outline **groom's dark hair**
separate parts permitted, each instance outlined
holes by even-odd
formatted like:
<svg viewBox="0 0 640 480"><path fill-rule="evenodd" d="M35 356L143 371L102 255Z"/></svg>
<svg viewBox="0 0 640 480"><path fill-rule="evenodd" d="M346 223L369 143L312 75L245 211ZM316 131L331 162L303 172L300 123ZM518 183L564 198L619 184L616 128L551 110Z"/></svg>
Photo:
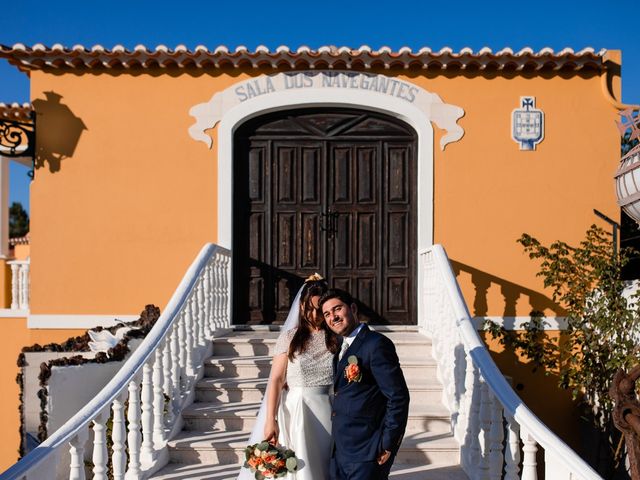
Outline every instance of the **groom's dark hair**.
<svg viewBox="0 0 640 480"><path fill-rule="evenodd" d="M336 289L330 289L325 292L321 297L318 303L321 309L323 305L328 300L337 298L347 305L351 306L350 305L354 303L352 296L347 292L343 290L335 288Z"/></svg>

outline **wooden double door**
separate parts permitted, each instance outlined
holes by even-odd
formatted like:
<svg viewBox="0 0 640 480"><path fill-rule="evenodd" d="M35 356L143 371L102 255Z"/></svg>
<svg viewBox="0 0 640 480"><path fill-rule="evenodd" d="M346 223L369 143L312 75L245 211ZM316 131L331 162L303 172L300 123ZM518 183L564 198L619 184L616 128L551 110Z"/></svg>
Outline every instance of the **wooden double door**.
<svg viewBox="0 0 640 480"><path fill-rule="evenodd" d="M325 276L331 286L349 291L357 301L361 318L375 324L416 324L416 259L417 229L416 206L416 134L410 127L395 119L377 113L353 110L316 108L275 113L254 119L244 124L235 134L233 229L233 290L235 323L262 324L279 324L284 321L297 291L306 277L316 272Z"/></svg>

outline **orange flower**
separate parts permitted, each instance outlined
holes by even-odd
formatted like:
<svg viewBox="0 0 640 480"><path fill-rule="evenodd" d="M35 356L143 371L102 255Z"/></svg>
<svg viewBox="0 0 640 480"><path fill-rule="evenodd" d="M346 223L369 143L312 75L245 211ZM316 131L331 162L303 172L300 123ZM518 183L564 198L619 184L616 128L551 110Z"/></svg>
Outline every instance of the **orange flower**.
<svg viewBox="0 0 640 480"><path fill-rule="evenodd" d="M348 364L345 369L344 374L345 377L349 383L354 382L359 382L362 378L362 374L359 366L357 362L358 362L356 355L351 355L348 359Z"/></svg>

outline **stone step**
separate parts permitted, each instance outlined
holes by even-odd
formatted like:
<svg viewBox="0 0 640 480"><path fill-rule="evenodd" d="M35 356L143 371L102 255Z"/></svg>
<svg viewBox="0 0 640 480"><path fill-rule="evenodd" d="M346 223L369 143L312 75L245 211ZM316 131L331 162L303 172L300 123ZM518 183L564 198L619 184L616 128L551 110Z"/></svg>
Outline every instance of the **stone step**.
<svg viewBox="0 0 640 480"><path fill-rule="evenodd" d="M150 478L154 480L236 480L241 467L237 464L208 465L204 464L188 464L170 463ZM396 480L469 480L459 465L435 464L418 465L412 464L404 464L395 462L391 470L390 478Z"/></svg>
<svg viewBox="0 0 640 480"><path fill-rule="evenodd" d="M208 378L268 378L271 365L271 356L247 356L243 357L218 355L210 357L204 361L205 371L204 375ZM436 364L435 360L429 357L419 356L408 356L401 359L401 364L405 377L408 381L415 378L435 378L436 372Z"/></svg>
<svg viewBox="0 0 640 480"><path fill-rule="evenodd" d="M248 444L250 432L209 431L207 432L182 432L168 443L171 462L186 464L196 463L217 464L241 463L244 459L244 449ZM449 464L457 464L459 460L459 446L450 433L422 433L405 436L396 458L399 463L412 464L432 464L437 462Z"/></svg>
<svg viewBox="0 0 640 480"><path fill-rule="evenodd" d="M261 402L267 385L267 378L204 378L196 384L196 402ZM442 397L442 387L436 379L414 378L406 379L413 402L436 404L440 402Z"/></svg>
<svg viewBox="0 0 640 480"><path fill-rule="evenodd" d="M195 397L196 402L261 402L268 382L267 378L230 378L226 379L210 378L204 378L196 384Z"/></svg>
<svg viewBox="0 0 640 480"><path fill-rule="evenodd" d="M244 402L196 402L183 411L184 428L188 431L213 431L220 430L229 432L250 431L253 427L259 408L259 402L250 403ZM450 432L450 416L447 410L440 405L420 404L413 402L410 405L407 427L407 435L422 432Z"/></svg>
<svg viewBox="0 0 640 480"><path fill-rule="evenodd" d="M213 349L214 355L229 356L271 356L279 333L277 332L235 332L230 335L213 339ZM431 340L424 336L415 332L380 332L392 339L396 347L399 357L424 355L431 356Z"/></svg>

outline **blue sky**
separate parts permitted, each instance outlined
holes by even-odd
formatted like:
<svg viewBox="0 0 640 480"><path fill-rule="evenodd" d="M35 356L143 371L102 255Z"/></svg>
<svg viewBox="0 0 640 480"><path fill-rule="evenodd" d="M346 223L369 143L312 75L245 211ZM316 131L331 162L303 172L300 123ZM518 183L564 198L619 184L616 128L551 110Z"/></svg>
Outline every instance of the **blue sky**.
<svg viewBox="0 0 640 480"><path fill-rule="evenodd" d="M121 44L130 49L141 43L151 48L161 44L171 47L183 44L190 48L202 44L212 49L221 44L233 48L242 44L252 49L261 44L273 49L280 45L318 47L324 45L352 46L368 45L374 49L385 45L397 50L404 45L416 49L426 46L436 50L446 46L458 50L466 46L476 50L486 46L496 50L507 47L517 50L528 46L536 50L547 47L559 50L565 47L580 49L585 47L619 49L623 51L623 102L640 104L640 39L638 35L637 0L575 1L571 0L539 1L441 1L421 0L399 1L277 1L220 0L198 1L127 0L109 1L72 0L68 1L20 0L3 2L0 43L5 45L42 43L49 46L59 43L69 47L78 44L90 47L98 43L108 48ZM28 77L0 59L0 103L29 102ZM10 201L19 201L28 207L29 182L24 167L11 166Z"/></svg>

